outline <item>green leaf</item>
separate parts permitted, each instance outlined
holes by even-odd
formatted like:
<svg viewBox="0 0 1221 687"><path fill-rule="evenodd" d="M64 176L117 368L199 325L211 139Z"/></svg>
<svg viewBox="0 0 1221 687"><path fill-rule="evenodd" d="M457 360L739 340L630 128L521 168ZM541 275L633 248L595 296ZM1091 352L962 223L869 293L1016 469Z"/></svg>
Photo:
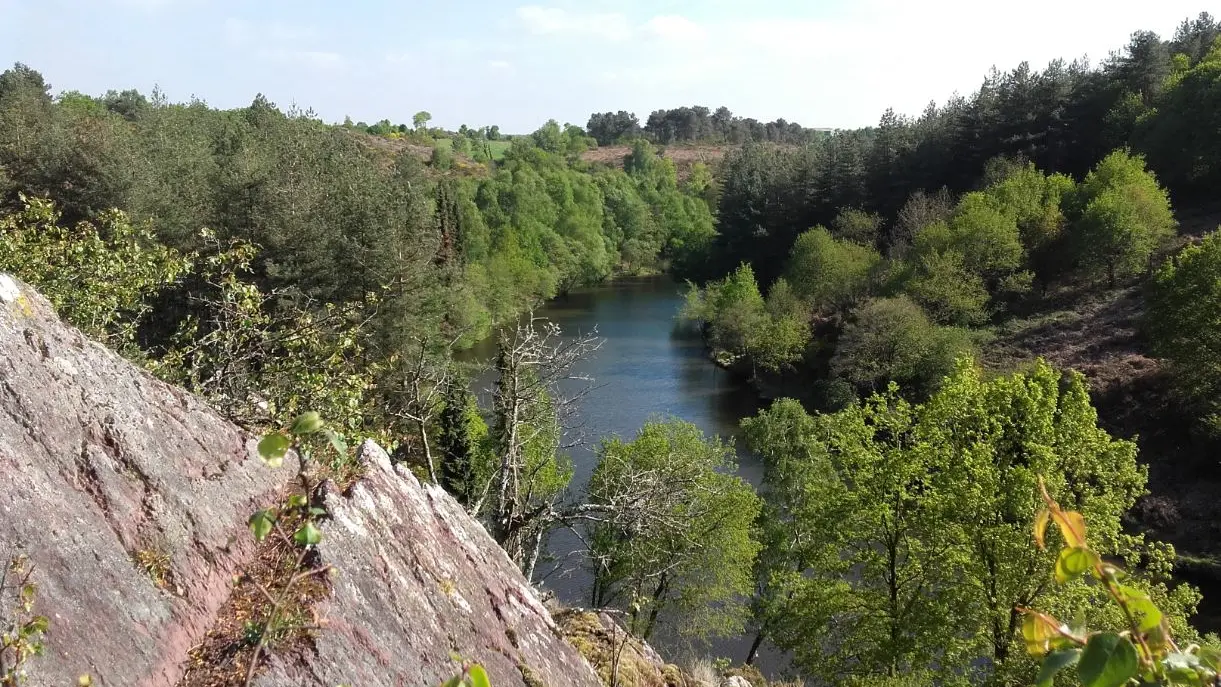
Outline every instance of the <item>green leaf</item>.
<svg viewBox="0 0 1221 687"><path fill-rule="evenodd" d="M1162 619L1162 614L1144 590L1125 585L1119 585L1118 590L1121 599L1128 609L1136 618L1140 630L1147 633L1160 626Z"/></svg>
<svg viewBox="0 0 1221 687"><path fill-rule="evenodd" d="M1221 670L1221 649L1208 646L1200 647L1198 654L1200 662L1205 666L1215 671Z"/></svg>
<svg viewBox="0 0 1221 687"><path fill-rule="evenodd" d="M1061 550L1055 565L1055 577L1058 582L1064 583L1076 578L1094 565L1098 559L1096 554L1084 547L1072 547Z"/></svg>
<svg viewBox="0 0 1221 687"><path fill-rule="evenodd" d="M259 454L263 461L271 467L276 468L281 466L288 449L291 445L291 440L285 435L279 432L275 432L267 435L259 442L258 447Z"/></svg>
<svg viewBox="0 0 1221 687"><path fill-rule="evenodd" d="M1084 548L1086 544L1086 531L1084 519L1080 513L1072 511L1063 511L1056 507L1050 510L1050 518L1058 525L1065 543L1071 548Z"/></svg>
<svg viewBox="0 0 1221 687"><path fill-rule="evenodd" d="M1051 514L1049 510L1043 509L1037 513L1034 525L1034 535L1037 545L1041 550L1045 548L1045 533L1050 520Z"/></svg>
<svg viewBox="0 0 1221 687"><path fill-rule="evenodd" d="M444 683L443 687L460 687L462 683L462 675L458 675L450 679Z"/></svg>
<svg viewBox="0 0 1221 687"><path fill-rule="evenodd" d="M49 627L49 619L45 616L39 615L34 617L26 623L22 630L22 634L27 636L31 634L41 634L46 633Z"/></svg>
<svg viewBox="0 0 1221 687"><path fill-rule="evenodd" d="M1198 669L1202 668L1198 655L1184 653L1172 653L1163 658L1162 665L1171 681L1176 684L1200 684L1202 680Z"/></svg>
<svg viewBox="0 0 1221 687"><path fill-rule="evenodd" d="M298 529L294 535L294 540L298 545L305 546L313 546L318 544L322 538L322 533L317 528L312 521L308 521Z"/></svg>
<svg viewBox="0 0 1221 687"><path fill-rule="evenodd" d="M342 436L335 432L328 429L325 432L330 443L337 453L343 456L347 454L348 447Z"/></svg>
<svg viewBox="0 0 1221 687"><path fill-rule="evenodd" d="M1026 644L1028 653L1033 656L1039 656L1047 653L1052 640L1060 636L1059 628L1061 623L1049 615L1034 611L1024 613L1021 631Z"/></svg>
<svg viewBox="0 0 1221 687"><path fill-rule="evenodd" d="M312 434L317 432L322 429L323 422L319 413L314 411L308 411L298 416L294 421L290 429L291 433L298 436Z"/></svg>
<svg viewBox="0 0 1221 687"><path fill-rule="evenodd" d="M1162 621L1162 614L1153 602L1146 597L1128 601L1128 608L1136 618L1138 625L1143 632L1147 632L1159 626Z"/></svg>
<svg viewBox="0 0 1221 687"><path fill-rule="evenodd" d="M475 664L470 667L468 671L471 687L491 687L490 682L486 673L482 666Z"/></svg>
<svg viewBox="0 0 1221 687"><path fill-rule="evenodd" d="M312 516L324 516L328 514L327 510L325 508L315 507L311 507L309 510L309 514Z"/></svg>
<svg viewBox="0 0 1221 687"><path fill-rule="evenodd" d="M274 523L274 516L267 510L261 510L254 513L250 518L248 522L256 541L262 541L269 535Z"/></svg>
<svg viewBox="0 0 1221 687"><path fill-rule="evenodd" d="M289 497L288 504L288 508L297 508L304 507L308 502L306 496L302 494L295 494Z"/></svg>
<svg viewBox="0 0 1221 687"><path fill-rule="evenodd" d="M1113 633L1097 634L1090 638L1080 658L1078 666L1078 674L1084 687L1121 687L1131 678L1136 675L1139 665L1136 649L1129 641Z"/></svg>
<svg viewBox="0 0 1221 687"><path fill-rule="evenodd" d="M1054 677L1061 671L1066 668L1077 664L1081 655L1081 650L1075 648L1054 651L1050 652L1043 661L1036 683L1037 687L1050 687L1053 683Z"/></svg>
<svg viewBox="0 0 1221 687"><path fill-rule="evenodd" d="M1176 670L1190 669L1193 670L1201 664L1200 658L1193 654L1179 652L1168 654L1163 660L1163 664L1167 669Z"/></svg>

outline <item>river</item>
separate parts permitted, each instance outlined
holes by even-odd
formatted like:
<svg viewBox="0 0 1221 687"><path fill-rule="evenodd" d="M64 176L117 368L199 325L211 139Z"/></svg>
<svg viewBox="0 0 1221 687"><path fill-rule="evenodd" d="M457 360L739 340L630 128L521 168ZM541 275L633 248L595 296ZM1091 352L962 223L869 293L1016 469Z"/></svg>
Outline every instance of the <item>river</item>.
<svg viewBox="0 0 1221 687"><path fill-rule="evenodd" d="M581 493L595 466L594 449L599 438L614 435L629 439L651 418L675 417L693 423L706 433L728 438L737 437L740 419L754 414L760 408L760 398L752 388L709 361L699 336L677 330L674 320L682 304L681 287L668 278L620 279L604 285L575 291L554 300L536 314L558 324L566 335L595 332L605 340L599 350L581 363L574 372L594 378L594 387L579 402L575 415L580 424L572 430L584 438L584 443L568 451L574 463L573 493ZM540 568L540 575L558 567L541 585L555 592L560 600L571 605L588 606L591 581L575 553L581 546L572 533L562 532L552 536L548 548L556 563ZM671 660L724 656L739 664L744 658L752 637L725 638L707 645L679 639L674 632L660 629L652 642ZM761 462L737 442L738 474L756 486L762 475ZM482 407L490 407L491 372L475 380ZM759 667L766 673L777 671L782 660L766 650L760 654ZM488 340L470 352L469 357L487 361L495 355L495 342Z"/></svg>

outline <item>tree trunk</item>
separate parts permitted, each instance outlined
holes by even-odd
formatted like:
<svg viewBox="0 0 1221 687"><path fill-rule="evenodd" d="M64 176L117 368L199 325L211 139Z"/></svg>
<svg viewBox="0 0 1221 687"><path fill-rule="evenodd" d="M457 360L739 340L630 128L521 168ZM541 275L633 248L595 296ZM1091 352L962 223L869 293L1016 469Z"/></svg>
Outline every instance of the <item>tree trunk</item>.
<svg viewBox="0 0 1221 687"><path fill-rule="evenodd" d="M764 638L764 634L762 630L759 630L749 649L744 662L745 665L753 665Z"/></svg>
<svg viewBox="0 0 1221 687"><path fill-rule="evenodd" d="M664 597L668 587L668 582L667 575L663 574L656 590L653 595L653 601L649 613L649 617L641 638L647 641L653 631L662 606Z"/></svg>
<svg viewBox="0 0 1221 687"><path fill-rule="evenodd" d="M433 456L430 449L426 423L423 419L419 419L418 425L426 458L430 481L434 484L439 484L438 475L436 470Z"/></svg>

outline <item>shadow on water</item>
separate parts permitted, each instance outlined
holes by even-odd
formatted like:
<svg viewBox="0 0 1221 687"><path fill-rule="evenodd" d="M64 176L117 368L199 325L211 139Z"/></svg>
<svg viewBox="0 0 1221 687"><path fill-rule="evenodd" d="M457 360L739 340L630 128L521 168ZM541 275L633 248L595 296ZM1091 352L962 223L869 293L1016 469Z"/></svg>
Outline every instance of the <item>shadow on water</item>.
<svg viewBox="0 0 1221 687"><path fill-rule="evenodd" d="M675 417L695 424L706 433L737 439L740 419L756 413L762 403L753 389L709 360L699 335L676 326L676 316L683 302L679 285L666 278L621 279L607 285L574 291L553 301L535 314L556 322L567 336L596 332L605 339L601 348L574 371L595 378L595 387L577 403L578 433L584 442L569 451L575 471L572 488L581 494L595 466L595 446L601 438L616 435L629 439L651 418ZM565 530L553 536L548 545L553 571L542 584L556 593L560 600L571 605L588 605L591 576L580 564L580 540ZM738 663L743 659L753 637L733 637L705 644L683 641L672 628L660 628L654 642L672 661L687 656L725 656ZM762 464L736 440L740 476L757 486L762 476ZM473 381L482 405L488 408L494 375L489 370ZM495 341L489 339L462 356L467 360L491 360L495 354ZM784 663L778 654L762 652L759 666L765 673L778 671Z"/></svg>

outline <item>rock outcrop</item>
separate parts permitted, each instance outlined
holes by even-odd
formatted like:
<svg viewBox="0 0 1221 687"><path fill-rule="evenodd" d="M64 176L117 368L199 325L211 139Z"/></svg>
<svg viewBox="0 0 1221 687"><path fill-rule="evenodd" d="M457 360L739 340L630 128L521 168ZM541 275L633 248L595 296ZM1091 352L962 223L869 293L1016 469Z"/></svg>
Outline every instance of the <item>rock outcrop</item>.
<svg viewBox="0 0 1221 687"><path fill-rule="evenodd" d="M343 684L377 687L439 684L456 672L450 651L484 665L494 685L598 687L603 684L583 657L563 639L553 619L508 556L451 496L435 485L421 485L406 468L393 469L384 451L370 441L359 448L367 474L347 495L327 495L327 509L332 519L323 526L322 563L334 565L340 572L332 581L332 596L316 610L327 628L315 638L313 652L306 656L273 657L271 667L255 682L262 687L331 686Z"/></svg>
<svg viewBox="0 0 1221 687"><path fill-rule="evenodd" d="M189 650L204 639L232 590L234 579L257 555L245 522L252 511L275 502L296 471L289 466L270 470L257 458L254 440L188 393L158 381L59 321L49 304L28 287L0 273L0 555L24 551L36 566L37 611L50 617L46 654L29 663L31 685L70 685L86 672L101 686L173 687L182 677ZM331 596L313 609L324 625L307 649L270 657L255 683L269 687L343 684L362 687L438 684L455 672L451 651L486 666L494 685L597 687L601 683L591 666L563 638L534 591L484 529L439 488L422 486L407 472L393 469L382 451L370 442L361 447L368 473L345 494L330 493L319 556L338 571L330 580Z"/></svg>
<svg viewBox="0 0 1221 687"><path fill-rule="evenodd" d="M50 304L29 288L0 273L0 556L24 551L36 566L37 610L51 619L46 654L30 664L33 685L72 685L86 672L100 685L170 686L178 680L184 655L209 630L215 613L228 597L233 575L253 556L254 546L245 523L250 512L272 499L290 473L273 471L261 464L253 441L189 393L162 383L58 320Z"/></svg>

